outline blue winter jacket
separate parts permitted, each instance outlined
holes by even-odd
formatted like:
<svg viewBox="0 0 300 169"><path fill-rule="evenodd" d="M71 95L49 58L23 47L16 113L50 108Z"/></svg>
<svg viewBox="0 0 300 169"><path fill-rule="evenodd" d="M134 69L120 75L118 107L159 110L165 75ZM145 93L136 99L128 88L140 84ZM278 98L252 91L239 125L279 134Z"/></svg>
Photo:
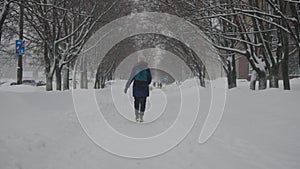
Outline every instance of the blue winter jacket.
<svg viewBox="0 0 300 169"><path fill-rule="evenodd" d="M133 87L133 97L148 97L149 95L149 84L150 84L152 80L152 76L150 70L147 66L147 63L145 62L140 62L135 66L134 66L131 72L131 74L126 84L126 89L129 88L129 87L132 82L134 82ZM138 74L139 70L146 70L147 74L147 80L145 81L140 81L135 79L135 76Z"/></svg>

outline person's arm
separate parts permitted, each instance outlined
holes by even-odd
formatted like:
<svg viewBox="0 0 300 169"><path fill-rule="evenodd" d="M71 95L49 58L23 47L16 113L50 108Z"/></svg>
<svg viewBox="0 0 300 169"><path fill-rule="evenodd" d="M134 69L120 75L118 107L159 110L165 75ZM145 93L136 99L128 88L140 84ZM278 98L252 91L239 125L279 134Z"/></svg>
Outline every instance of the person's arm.
<svg viewBox="0 0 300 169"><path fill-rule="evenodd" d="M147 81L148 86L152 81L152 77L150 69L147 69L148 74Z"/></svg>
<svg viewBox="0 0 300 169"><path fill-rule="evenodd" d="M125 86L124 92L126 95L128 88L129 88L131 84L134 79L135 73L134 72L134 68L133 68L130 75L129 80L128 78L127 82Z"/></svg>

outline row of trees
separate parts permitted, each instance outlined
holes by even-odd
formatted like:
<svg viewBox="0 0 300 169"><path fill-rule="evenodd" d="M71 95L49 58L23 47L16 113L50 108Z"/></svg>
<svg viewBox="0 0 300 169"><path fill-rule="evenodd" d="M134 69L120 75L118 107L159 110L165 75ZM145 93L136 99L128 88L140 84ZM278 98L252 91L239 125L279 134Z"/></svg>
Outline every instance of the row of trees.
<svg viewBox="0 0 300 169"><path fill-rule="evenodd" d="M28 41L43 53L44 61L46 80L46 88L48 91L53 90L53 86L52 86L54 75L56 79L56 90L69 89L69 74L70 66L73 65L84 45L93 32L103 16L116 4L116 1L102 1L100 2L96 0L31 0L5 0L0 2L2 6L1 21L1 31L4 26L17 30L18 28L14 27L15 24L8 22L8 16L18 21L17 15L24 17L24 39ZM10 12L14 13L14 16L9 16ZM11 33L17 35L17 31ZM15 38L13 35L11 38Z"/></svg>
<svg viewBox="0 0 300 169"><path fill-rule="evenodd" d="M213 44L219 51L221 61L228 78L229 88L236 87L236 60L241 57L246 57L253 70L251 85L251 89L255 89L256 80L259 80L259 89L265 89L267 86L267 80L270 79L270 87L278 88L278 80L281 74L284 84L284 89L290 90L289 75L289 59L291 55L298 55L300 64L300 5L299 1L293 0L179 0L155 0L151 1L147 0L140 0L139 5L150 7L144 10L171 13L184 18L197 26L210 37ZM20 31L13 25L18 25L20 15L24 15L24 29L25 34L24 38L30 42L34 49L38 49L44 55L45 70L47 85L47 90L53 90L52 83L54 76L56 79L56 90L69 89L69 71L81 50L88 39L94 31L105 24L102 19L108 12L114 8L121 9L120 1L102 0L104 1L92 0L1 0L0 31L0 38L1 50L4 45L1 40L3 36L5 40L13 38ZM136 7L138 13L141 7ZM24 11L20 13L22 7Z"/></svg>
<svg viewBox="0 0 300 169"><path fill-rule="evenodd" d="M300 64L300 2L295 0L211 0L207 1L199 0L184 0L174 1L168 0L166 1L162 0L160 1L170 6L179 15L194 23L210 37L215 47L219 49L220 57L227 75L229 88L236 87L236 60L240 57L246 57L253 70L250 89L254 89L257 78L259 82L259 89L265 89L267 86L267 77L269 77L271 88L278 88L278 81L281 71L284 84L284 89L290 90L289 71L289 59L291 55L298 55Z"/></svg>

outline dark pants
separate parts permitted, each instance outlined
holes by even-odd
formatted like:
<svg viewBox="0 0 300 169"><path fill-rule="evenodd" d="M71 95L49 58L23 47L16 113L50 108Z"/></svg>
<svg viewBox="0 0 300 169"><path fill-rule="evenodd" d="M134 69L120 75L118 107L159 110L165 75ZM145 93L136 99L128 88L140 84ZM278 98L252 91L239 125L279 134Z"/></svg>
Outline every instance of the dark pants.
<svg viewBox="0 0 300 169"><path fill-rule="evenodd" d="M143 115L144 115L146 104L146 97L134 97L134 107L136 111L136 116L139 111L140 113L138 114Z"/></svg>

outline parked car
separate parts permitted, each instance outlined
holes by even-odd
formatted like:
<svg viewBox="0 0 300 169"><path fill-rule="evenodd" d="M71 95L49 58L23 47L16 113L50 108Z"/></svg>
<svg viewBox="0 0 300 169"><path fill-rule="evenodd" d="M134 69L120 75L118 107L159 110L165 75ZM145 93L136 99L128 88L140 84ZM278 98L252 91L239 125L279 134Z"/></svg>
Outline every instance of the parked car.
<svg viewBox="0 0 300 169"><path fill-rule="evenodd" d="M45 86L47 84L43 81L38 81L36 86Z"/></svg>
<svg viewBox="0 0 300 169"><path fill-rule="evenodd" d="M22 84L25 85L37 86L37 82L36 84L35 80L24 80L23 79Z"/></svg>
<svg viewBox="0 0 300 169"><path fill-rule="evenodd" d="M9 84L12 85L10 86L17 85L17 83L15 82L13 82Z"/></svg>
<svg viewBox="0 0 300 169"><path fill-rule="evenodd" d="M34 80L23 80L22 83L23 85L38 86L44 86L47 84L43 81L39 81L37 82ZM10 83L11 86L15 85L19 85L15 82Z"/></svg>

